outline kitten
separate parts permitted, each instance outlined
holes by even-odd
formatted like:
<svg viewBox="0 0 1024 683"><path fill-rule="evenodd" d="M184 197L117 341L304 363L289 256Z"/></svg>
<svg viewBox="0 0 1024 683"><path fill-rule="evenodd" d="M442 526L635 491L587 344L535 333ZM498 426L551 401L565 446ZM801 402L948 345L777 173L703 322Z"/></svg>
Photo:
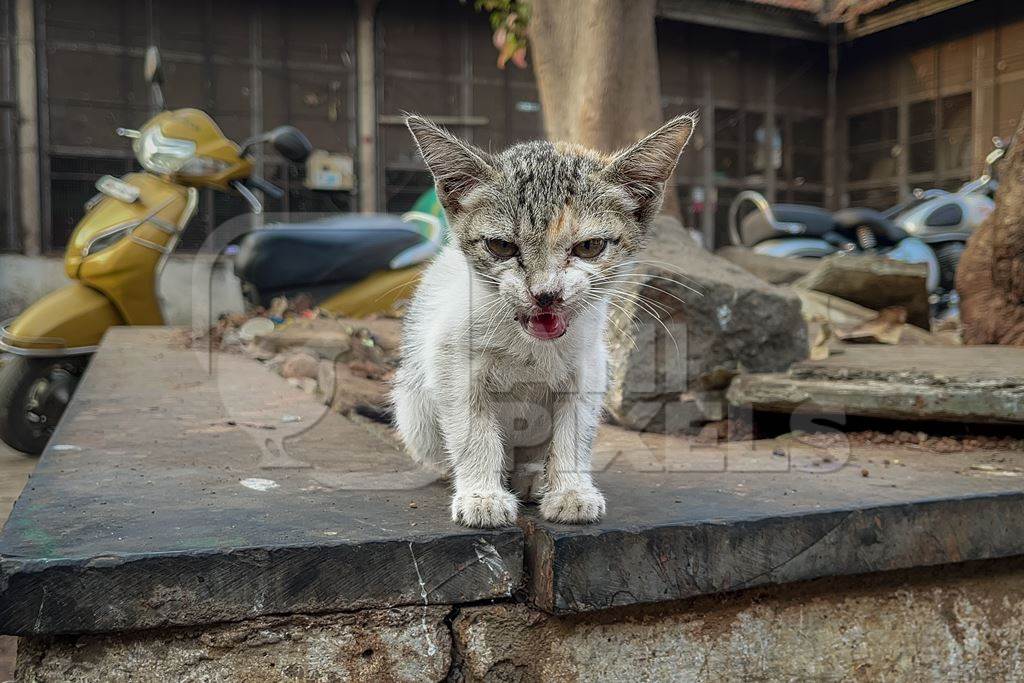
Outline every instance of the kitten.
<svg viewBox="0 0 1024 683"><path fill-rule="evenodd" d="M523 497L539 497L541 516L554 522L593 523L605 513L605 499L592 482L590 460L608 376L604 335L610 298L645 241L651 221L661 208L665 186L695 125L694 115L679 116L622 152L607 157L574 144L522 143L494 155L465 143L421 117L411 116L406 121L434 178L439 199L447 212L453 240L428 267L406 315L401 365L393 389L398 432L415 461L446 470L453 478L452 519L472 527L499 527L515 523L519 500L507 483Z"/></svg>

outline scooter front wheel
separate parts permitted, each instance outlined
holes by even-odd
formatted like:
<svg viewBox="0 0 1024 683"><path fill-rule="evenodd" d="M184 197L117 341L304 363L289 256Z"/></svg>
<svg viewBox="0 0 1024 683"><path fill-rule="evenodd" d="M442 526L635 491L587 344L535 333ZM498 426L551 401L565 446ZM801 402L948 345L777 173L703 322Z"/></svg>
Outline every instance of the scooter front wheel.
<svg viewBox="0 0 1024 683"><path fill-rule="evenodd" d="M45 447L71 399L88 362L88 356L75 356L59 358L37 358L14 356L7 359L0 372L0 439L13 448L28 455L39 455Z"/></svg>

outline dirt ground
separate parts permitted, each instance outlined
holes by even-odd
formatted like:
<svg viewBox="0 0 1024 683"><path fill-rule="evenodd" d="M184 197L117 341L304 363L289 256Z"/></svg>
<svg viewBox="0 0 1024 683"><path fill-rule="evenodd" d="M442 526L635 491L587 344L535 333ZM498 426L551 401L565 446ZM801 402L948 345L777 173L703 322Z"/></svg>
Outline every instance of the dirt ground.
<svg viewBox="0 0 1024 683"><path fill-rule="evenodd" d="M18 497L28 478L35 466L36 460L19 454L9 448L4 444L0 442L0 526L5 522L15 501ZM0 635L0 681L13 681L17 638Z"/></svg>

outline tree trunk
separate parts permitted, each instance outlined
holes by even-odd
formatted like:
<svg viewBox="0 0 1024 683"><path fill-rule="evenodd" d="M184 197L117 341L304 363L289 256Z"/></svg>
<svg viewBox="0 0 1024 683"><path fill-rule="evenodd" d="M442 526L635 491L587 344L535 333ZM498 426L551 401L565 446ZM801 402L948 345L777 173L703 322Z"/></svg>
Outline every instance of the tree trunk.
<svg viewBox="0 0 1024 683"><path fill-rule="evenodd" d="M962 336L965 344L995 344L1024 346L1024 114L1006 156L1000 163L999 176L1000 186L997 192L995 210L970 239L959 265L956 282L961 301Z"/></svg>
<svg viewBox="0 0 1024 683"><path fill-rule="evenodd" d="M604 152L610 152L633 143L663 123L655 29L655 0L534 0L529 29L531 49L548 139L571 141ZM679 210L674 176L670 180L662 211L678 218Z"/></svg>

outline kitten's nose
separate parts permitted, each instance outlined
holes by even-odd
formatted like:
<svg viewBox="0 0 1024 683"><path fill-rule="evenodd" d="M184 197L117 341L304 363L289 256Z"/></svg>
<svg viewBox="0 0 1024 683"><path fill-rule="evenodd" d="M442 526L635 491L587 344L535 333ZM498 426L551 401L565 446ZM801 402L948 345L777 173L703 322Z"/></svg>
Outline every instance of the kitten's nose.
<svg viewBox="0 0 1024 683"><path fill-rule="evenodd" d="M536 304L542 308L546 308L558 303L562 303L562 290L556 291L545 291L537 293L531 293Z"/></svg>

